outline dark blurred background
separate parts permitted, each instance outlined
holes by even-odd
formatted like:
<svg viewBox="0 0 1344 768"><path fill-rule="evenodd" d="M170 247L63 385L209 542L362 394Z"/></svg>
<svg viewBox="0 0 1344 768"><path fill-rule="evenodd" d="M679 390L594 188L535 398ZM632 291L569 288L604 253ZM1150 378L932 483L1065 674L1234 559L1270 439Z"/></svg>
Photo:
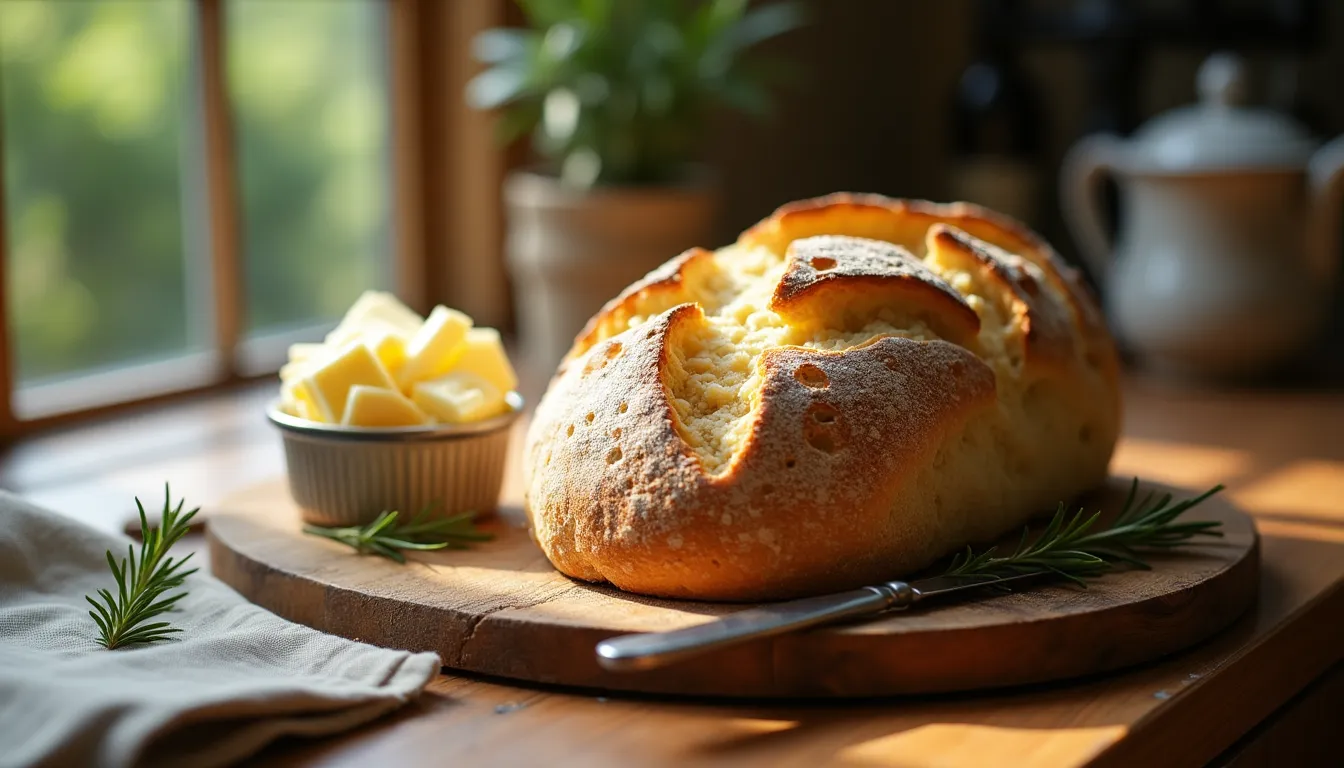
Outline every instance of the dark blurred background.
<svg viewBox="0 0 1344 768"><path fill-rule="evenodd" d="M837 190L858 190L942 200L956 198L955 169L979 151L1025 157L1036 165L1039 192L1031 222L1066 255L1074 251L1059 212L1056 178L1063 154L1082 135L1102 129L1127 134L1153 115L1195 101L1195 71L1210 53L1227 48L1247 57L1255 84L1252 101L1290 112L1323 138L1344 132L1344 3L1301 0L1062 0L902 2L847 0L810 3L814 23L768 45L793 57L807 74L805 82L781 92L779 112L764 129L748 117L725 116L723 129L715 133L711 157L726 181L721 239L725 241L781 202ZM1016 83L1004 89L1009 96L981 113L968 106L968 69L987 63ZM967 135L965 124L988 115L995 124Z"/></svg>

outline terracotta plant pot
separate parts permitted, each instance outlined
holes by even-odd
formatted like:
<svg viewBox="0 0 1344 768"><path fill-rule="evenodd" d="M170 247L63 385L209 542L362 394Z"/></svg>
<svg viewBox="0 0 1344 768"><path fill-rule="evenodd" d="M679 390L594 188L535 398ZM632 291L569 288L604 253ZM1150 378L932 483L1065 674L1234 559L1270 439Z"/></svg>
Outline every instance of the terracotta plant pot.
<svg viewBox="0 0 1344 768"><path fill-rule="evenodd" d="M694 180L681 185L658 187L598 187L584 191L562 184L557 178L532 172L516 172L505 181L504 192L508 221L507 252L524 354L541 370L549 370L559 362L589 318L627 285L693 245L709 247L715 206L715 186L707 174L697 174Z"/></svg>

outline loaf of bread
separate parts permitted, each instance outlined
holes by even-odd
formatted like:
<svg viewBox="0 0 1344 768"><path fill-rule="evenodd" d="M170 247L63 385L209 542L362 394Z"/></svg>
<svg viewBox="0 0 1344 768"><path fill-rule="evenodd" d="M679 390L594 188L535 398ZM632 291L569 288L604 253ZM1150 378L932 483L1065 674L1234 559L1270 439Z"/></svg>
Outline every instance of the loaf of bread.
<svg viewBox="0 0 1344 768"><path fill-rule="evenodd" d="M991 540L1103 481L1117 436L1120 412L1117 355L1095 304L1079 280L1042 239L1014 221L978 207L844 194L789 204L716 253L696 248L669 261L607 304L580 334L539 405L525 445L526 505L536 540L555 567L570 576L649 595L710 600L777 599L850 588L909 574L970 543Z"/></svg>

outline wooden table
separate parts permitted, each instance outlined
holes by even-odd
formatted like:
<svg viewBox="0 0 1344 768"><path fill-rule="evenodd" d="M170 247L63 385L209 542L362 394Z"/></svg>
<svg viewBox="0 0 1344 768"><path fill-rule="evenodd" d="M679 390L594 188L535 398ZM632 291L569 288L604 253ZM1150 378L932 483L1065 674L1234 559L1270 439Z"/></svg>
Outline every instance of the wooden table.
<svg viewBox="0 0 1344 768"><path fill-rule="evenodd" d="M1127 387L1126 436L1114 461L1114 471L1195 489L1226 482L1232 498L1256 516L1263 536L1263 582L1257 608L1227 632L1188 652L1126 673L1063 684L969 695L905 698L837 704L692 701L545 689L447 674L440 676L421 699L391 717L341 737L319 741L288 740L270 747L257 762L275 765L594 765L721 763L760 765L937 766L1032 765L1057 766L1336 765L1344 745L1344 437L1344 395L1335 393L1203 392L1132 380ZM120 528L132 508L131 495L156 499L166 478L193 502L205 505L283 470L279 447L260 415L269 385L165 407L31 440L10 450L0 461L0 484L103 528Z"/></svg>

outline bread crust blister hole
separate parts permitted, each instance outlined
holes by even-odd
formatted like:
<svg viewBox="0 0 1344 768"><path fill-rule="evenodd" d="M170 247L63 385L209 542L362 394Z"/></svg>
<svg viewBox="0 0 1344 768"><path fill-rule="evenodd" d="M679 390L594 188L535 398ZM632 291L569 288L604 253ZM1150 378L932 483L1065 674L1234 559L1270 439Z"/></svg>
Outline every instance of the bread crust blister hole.
<svg viewBox="0 0 1344 768"><path fill-rule="evenodd" d="M824 389L830 386L829 377L817 366L810 363L804 363L797 368L794 373L795 379L807 387L813 389Z"/></svg>
<svg viewBox="0 0 1344 768"><path fill-rule="evenodd" d="M831 454L840 450L845 442L841 434L840 413L836 408L826 403L818 402L811 405L807 412L807 420L804 426L804 437L809 445L825 454Z"/></svg>
<svg viewBox="0 0 1344 768"><path fill-rule="evenodd" d="M834 258L819 256L811 258L809 262L813 269L818 272L824 272L836 268L837 262Z"/></svg>
<svg viewBox="0 0 1344 768"><path fill-rule="evenodd" d="M617 357L623 349L623 345L617 341L613 341L607 345L604 354L590 356L584 370L584 375L590 374L605 367L611 361Z"/></svg>
<svg viewBox="0 0 1344 768"><path fill-rule="evenodd" d="M823 424L829 424L834 422L838 419L839 413L834 407L824 403L817 403L811 407L810 412L812 418L817 422Z"/></svg>

